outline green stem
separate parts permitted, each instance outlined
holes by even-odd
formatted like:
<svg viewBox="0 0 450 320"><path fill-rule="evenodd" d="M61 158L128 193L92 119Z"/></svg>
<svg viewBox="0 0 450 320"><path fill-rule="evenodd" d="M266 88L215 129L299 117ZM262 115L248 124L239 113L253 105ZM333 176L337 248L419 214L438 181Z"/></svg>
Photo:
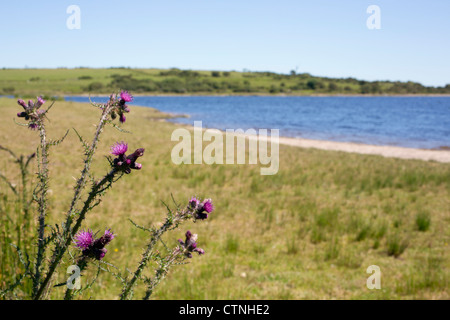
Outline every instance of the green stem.
<svg viewBox="0 0 450 320"><path fill-rule="evenodd" d="M39 300L43 294L44 290L60 262L69 245L74 235L75 235L84 219L87 210L84 212L87 203L91 201L96 197L91 198L92 193L98 185L94 187L85 203L85 206L79 216L75 227L71 231L72 218L76 205L81 197L81 193L85 186L88 175L90 170L90 166L98 144L99 137L102 132L109 114L112 110L112 106L108 104L103 111L95 134L91 145L84 161L85 165L82 171L80 179L77 182L74 195L70 207L68 211L64 228L63 240L58 244L55 247L49 269L47 273L44 281L40 286L38 291L34 296L34 300ZM110 175L109 173L102 181L106 182L104 179ZM91 205L89 204L87 208Z"/></svg>
<svg viewBox="0 0 450 320"><path fill-rule="evenodd" d="M99 141L99 137L103 130L106 121L109 114L110 110L109 108L105 108L100 119L98 126L91 145L84 161L85 165L83 169L79 180L78 180L76 185L73 199L72 199L70 207L68 211L65 226L65 234L67 234L70 230L72 220L72 216L74 213L74 209L80 198L82 190L85 188L86 184L87 177L90 170L90 166L96 150Z"/></svg>
<svg viewBox="0 0 450 320"><path fill-rule="evenodd" d="M168 230L176 228L182 220L186 219L188 211L183 211L173 216L169 211L169 216L167 217L165 222L159 229L152 232L152 235L140 262L130 281L126 285L123 290L120 296L120 300L126 300L131 298L131 292L137 281L140 277L145 267L152 256L153 249L155 245L160 239L163 234Z"/></svg>
<svg viewBox="0 0 450 320"><path fill-rule="evenodd" d="M37 160L40 162L39 169L39 174L40 194L38 200L38 210L39 214L38 221L38 241L37 245L38 249L35 267L35 272L33 282L33 295L37 293L39 286L41 275L41 268L45 253L45 243L44 239L45 233L45 220L47 212L48 173L48 152L45 127L42 121L39 122L40 138L41 142L40 149L40 159Z"/></svg>
<svg viewBox="0 0 450 320"><path fill-rule="evenodd" d="M85 218L87 212L90 210L92 202L94 201L98 194L104 190L103 186L107 183L112 183L114 177L118 170L113 169L99 182L93 187L77 219L75 226L71 230L70 235L66 239L64 243L56 248L55 249L55 255L51 263L45 279L42 283L37 293L34 298L36 300L40 299L44 291L52 276L60 262L67 249L70 245L73 238L76 234L80 228L82 223Z"/></svg>
<svg viewBox="0 0 450 320"><path fill-rule="evenodd" d="M81 277L81 272L85 270L88 264L87 259L86 257L81 257L77 262L77 264L76 264L80 270L80 275ZM64 300L72 300L74 291L76 289L70 289L67 287L64 298Z"/></svg>
<svg viewBox="0 0 450 320"><path fill-rule="evenodd" d="M172 254L162 261L159 267L156 271L155 277L149 282L146 292L143 298L143 300L148 300L159 283L165 278L169 271L171 266L176 262L177 258L180 253L179 249L177 248L171 253Z"/></svg>

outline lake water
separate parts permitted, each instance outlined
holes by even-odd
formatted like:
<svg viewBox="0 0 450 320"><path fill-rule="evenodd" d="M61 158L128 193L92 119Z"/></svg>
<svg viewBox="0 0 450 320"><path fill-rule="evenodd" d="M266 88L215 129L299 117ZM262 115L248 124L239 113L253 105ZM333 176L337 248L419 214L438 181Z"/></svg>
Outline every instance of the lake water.
<svg viewBox="0 0 450 320"><path fill-rule="evenodd" d="M289 97L231 96L216 97L210 96L172 96L168 97L144 96L134 98L130 106L135 105L152 107L162 111L178 114L188 114L190 118L177 118L170 121L193 125L193 121L202 120L204 128L231 129L279 129L281 136L382 145L390 145L431 149L450 146L450 97ZM67 101L89 102L89 97L66 97ZM108 97L92 97L93 102L106 102Z"/></svg>

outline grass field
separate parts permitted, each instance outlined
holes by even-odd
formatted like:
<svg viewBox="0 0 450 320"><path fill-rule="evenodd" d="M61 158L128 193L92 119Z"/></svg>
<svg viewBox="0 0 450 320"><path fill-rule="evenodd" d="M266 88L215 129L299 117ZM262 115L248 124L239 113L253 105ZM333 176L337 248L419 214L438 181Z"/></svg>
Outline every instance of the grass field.
<svg viewBox="0 0 450 320"><path fill-rule="evenodd" d="M267 94L290 94L295 95L334 94L450 94L450 84L444 87L426 87L414 82L367 81L359 80L353 78L339 79L314 76L306 73L296 74L279 74L271 72L202 71L173 69L141 69L119 68L98 69L82 68L69 69L61 68L57 69L0 69L0 94L9 95L18 94L32 96L40 95L57 96L76 94L108 94L118 88L126 88L134 93L149 94Z"/></svg>
<svg viewBox="0 0 450 320"><path fill-rule="evenodd" d="M131 149L142 147L146 149L142 162L143 168L121 179L106 196L101 204L88 216L84 226L98 231L110 226L118 236L110 245L106 260L121 269L134 269L146 242L146 233L133 227L128 218L141 225L159 224L166 210L160 200L170 203L170 193L178 202L185 203L193 195L213 198L216 209L207 221L200 223L189 223L165 237L165 242L172 247L187 229L199 234L198 245L207 251L204 256L195 256L188 265L174 267L154 294L155 299L449 299L450 239L450 164L395 159L338 152L280 146L280 170L275 176L261 176L258 165L173 165L170 157L171 149L177 143L170 140L171 133L178 126L161 120L165 116L154 109L133 107L124 128L133 132L127 135L109 127L105 131L92 169L98 179L109 167L105 158L113 142L125 140ZM73 185L82 167L82 148L74 132L70 131L68 137L60 146L51 149L50 222L61 223L73 193ZM49 116L48 129L50 138L57 139L69 128L76 128L85 139L90 140L99 116L98 110L89 105L70 102L56 102ZM34 153L39 138L37 133L15 124L13 120L20 108L13 99L0 98L0 109L4 118L0 127L1 144L20 154ZM90 292L78 298L115 299L120 292L120 284L109 273L102 273ZM366 288L367 268L371 265L379 266L382 274L380 291ZM3 152L0 161L0 172L14 181L19 179L18 172L7 154ZM58 71L47 73L48 83L36 84L33 90L62 90L57 81L52 85L50 79L59 79ZM2 227L8 215L21 214L2 204ZM0 191L5 204L12 194L1 180ZM61 267L55 281L65 282L67 264ZM73 84L88 71L74 69ZM4 286L7 266L3 264L0 284ZM52 298L62 298L64 289L55 289ZM90 268L82 284L93 278L94 268ZM30 74L24 71L22 80L29 80ZM97 71L100 78L107 71ZM1 242L6 238L2 229ZM129 70L113 70L118 73Z"/></svg>

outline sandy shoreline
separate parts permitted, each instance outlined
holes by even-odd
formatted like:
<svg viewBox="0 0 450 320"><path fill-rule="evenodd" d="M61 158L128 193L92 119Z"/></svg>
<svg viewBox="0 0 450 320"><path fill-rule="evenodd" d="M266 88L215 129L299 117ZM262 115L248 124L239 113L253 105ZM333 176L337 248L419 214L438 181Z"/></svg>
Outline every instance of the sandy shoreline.
<svg viewBox="0 0 450 320"><path fill-rule="evenodd" d="M299 138L285 137L279 136L279 144L284 145L303 148L312 148L331 151L338 151L352 153L372 155L379 155L385 157L391 158L408 159L428 161L434 161L444 163L450 163L450 150L419 149L393 146L371 145L367 144L348 142L342 142L323 140L319 140ZM266 141L270 139L270 132L268 132L268 136L263 136L235 133L236 136L244 136L249 139L256 140ZM178 123L174 124L185 127L191 130L195 130L196 127ZM224 136L226 131L219 130ZM202 128L203 132L208 129Z"/></svg>
<svg viewBox="0 0 450 320"><path fill-rule="evenodd" d="M345 152L354 153L376 155L380 155L386 157L390 157L404 159L412 159L428 161L432 160L437 162L450 163L450 151L444 150L435 150L417 149L392 146L386 146L370 145L347 142L340 142L295 138L279 137L280 144L305 148L313 148L325 150L341 151Z"/></svg>

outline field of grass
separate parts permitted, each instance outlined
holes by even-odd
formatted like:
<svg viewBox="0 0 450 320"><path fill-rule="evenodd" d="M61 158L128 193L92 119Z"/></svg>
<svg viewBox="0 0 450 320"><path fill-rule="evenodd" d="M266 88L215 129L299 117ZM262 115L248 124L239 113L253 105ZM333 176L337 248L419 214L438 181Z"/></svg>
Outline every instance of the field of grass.
<svg viewBox="0 0 450 320"><path fill-rule="evenodd" d="M109 127L105 130L92 171L98 179L109 169L106 159L110 146L117 141L128 141L130 149L145 147L142 171L136 171L117 182L98 207L87 216L84 226L100 231L109 226L118 235L109 246L106 260L122 270L135 268L146 241L146 233L135 228L127 219L131 218L140 225L158 224L164 217L165 209L160 200L170 204L172 194L179 203L186 203L192 195L213 198L216 209L206 222L190 223L163 238L172 247L187 229L199 234L198 245L207 252L202 256L195 256L188 265L175 266L154 294L153 299L449 299L450 239L450 164L396 159L329 151L280 146L280 168L277 175L261 177L258 165L176 165L171 162L171 150L176 143L169 140L176 125L161 120L165 116L152 108L131 107L124 128L133 132L127 135ZM70 131L65 141L59 146L51 149L50 174L50 223L61 223L73 193L74 183L82 167L82 148L74 132ZM57 101L50 112L48 126L49 138L58 139L70 128L76 128L85 139L90 140L99 116L98 110L87 104ZM34 153L39 138L37 133L15 124L13 120L20 108L13 99L0 98L0 108L3 118L0 128L1 145L12 149L18 154ZM115 299L120 292L120 284L109 273L102 273L90 292L78 298ZM4 228L7 215L22 214L7 204L12 195L4 182L0 181L2 231L1 242L5 239ZM1 153L0 172L18 184L19 174L7 153ZM367 269L372 264L381 268L381 290L370 290L366 287ZM54 283L67 281L66 264L60 268ZM63 90L56 82L54 87L48 83L36 86L36 92L48 88ZM81 283L86 284L93 276L96 268L90 268ZM52 298L63 298L64 288L55 288ZM7 266L2 264L0 288L8 281L4 275ZM74 70L73 83L88 70ZM58 71L47 71L49 79L58 79ZM113 70L117 73L130 73L130 70ZM31 76L24 71L23 82Z"/></svg>
<svg viewBox="0 0 450 320"><path fill-rule="evenodd" d="M450 94L450 84L445 87L425 87L418 83L411 82L365 81L352 78L340 79L313 76L306 73L285 75L269 72L203 71L172 69L141 69L119 68L100 69L80 68L70 69L61 68L57 69L0 69L0 94L9 95L19 94L33 96L39 95L58 96L89 93L94 94L108 94L118 88L126 88L134 93L149 94L280 94L305 95L328 94Z"/></svg>

